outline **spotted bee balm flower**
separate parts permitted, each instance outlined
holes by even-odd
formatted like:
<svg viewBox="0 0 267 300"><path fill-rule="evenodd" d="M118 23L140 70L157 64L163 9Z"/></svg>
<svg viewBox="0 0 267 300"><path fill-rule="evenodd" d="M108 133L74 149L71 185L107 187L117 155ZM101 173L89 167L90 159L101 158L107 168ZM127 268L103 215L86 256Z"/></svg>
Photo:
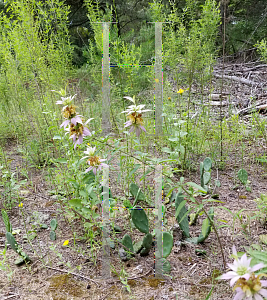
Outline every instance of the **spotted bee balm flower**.
<svg viewBox="0 0 267 300"><path fill-rule="evenodd" d="M125 98L129 100L135 104L133 105L131 105L124 111L121 113L127 113L127 117L128 121L123 125L125 125L124 127L126 128L130 126L130 128L129 132L131 132L135 130L137 137L139 137L141 132L141 130L145 132L146 132L146 130L143 125L144 125L143 119L142 117L142 113L149 111L152 111L148 109L144 110L145 105L136 105L135 101L135 97L132 98L127 96L123 98Z"/></svg>
<svg viewBox="0 0 267 300"><path fill-rule="evenodd" d="M82 116L77 114L76 109L78 107L72 104L71 103L73 99L76 95L68 97L65 97L67 98L61 97L62 101L57 101L56 104L61 104L65 105L62 109L62 114L65 120L60 126L60 127L64 127L64 129L71 123L75 125L76 127L77 123L83 123L81 118Z"/></svg>
<svg viewBox="0 0 267 300"><path fill-rule="evenodd" d="M82 124L83 123L81 117L83 116L79 115L77 115L75 116L70 119L65 120L60 126L60 127L64 127L65 130L66 128L70 123L74 124L75 127L77 124L78 123Z"/></svg>
<svg viewBox="0 0 267 300"><path fill-rule="evenodd" d="M95 155L96 147L87 147L87 150L83 152L86 154L88 154L81 159L87 159L87 163L91 166L85 170L85 173L90 172L88 171L93 170L93 172L96 176L96 172L101 170L103 168L107 168L108 166L108 165L102 162L106 161L106 159L100 159L100 157Z"/></svg>
<svg viewBox="0 0 267 300"><path fill-rule="evenodd" d="M72 138L74 143L74 149L76 149L76 146L82 144L83 140L83 137L92 135L88 128L84 126L92 120L92 118L90 119L88 119L85 123L81 122L74 122L77 124L71 123L70 124L69 128L64 129L68 132L69 132L70 138Z"/></svg>
<svg viewBox="0 0 267 300"><path fill-rule="evenodd" d="M234 298L234 300L244 300L242 299L249 300L265 300L263 299L267 297L267 289L261 288L263 287L267 287L267 281L265 280L260 280L260 277L265 276L267 275L265 274L260 274L257 276L253 273L249 278L247 281L245 278L239 278L235 285L234 289L237 293Z"/></svg>
<svg viewBox="0 0 267 300"><path fill-rule="evenodd" d="M263 276L267 277L267 275L262 273L256 276L254 272L266 266L262 263L257 264L251 267L250 265L251 261L251 258L247 258L247 255L245 254L238 260L237 252L235 246L233 246L233 254L234 260L233 264L228 264L232 271L230 271L218 277L218 279L223 279L225 280L230 279L230 286L234 285L233 290L237 292L233 300L264 300L264 297L267 297L267 289L261 287L267 287L267 281L259 279Z"/></svg>

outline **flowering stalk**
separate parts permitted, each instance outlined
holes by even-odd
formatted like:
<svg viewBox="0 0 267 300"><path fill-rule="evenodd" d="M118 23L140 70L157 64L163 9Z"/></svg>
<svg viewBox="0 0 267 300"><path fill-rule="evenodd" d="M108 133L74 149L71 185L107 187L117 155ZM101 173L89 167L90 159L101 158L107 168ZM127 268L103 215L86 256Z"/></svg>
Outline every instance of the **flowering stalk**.
<svg viewBox="0 0 267 300"><path fill-rule="evenodd" d="M88 171L93 170L93 172L96 176L96 172L101 170L102 168L106 168L109 166L106 164L102 162L107 160L105 159L100 159L100 157L95 155L96 147L87 147L87 150L83 152L88 155L86 156L85 156L81 159L87 159L87 163L88 163L90 167L85 170L85 173L90 172Z"/></svg>
<svg viewBox="0 0 267 300"><path fill-rule="evenodd" d="M143 112L152 111L147 109L145 110L142 109L146 106L144 105L136 105L135 101L135 97L132 98L127 96L123 98L125 98L129 100L135 104L133 105L131 105L124 111L121 113L127 113L128 122L124 123L125 126L123 127L126 128L130 126L129 133L134 131L135 129L136 136L139 137L141 133L141 130L145 132L146 132L146 130L143 125L145 125L144 124L142 116Z"/></svg>
<svg viewBox="0 0 267 300"><path fill-rule="evenodd" d="M77 145L82 144L83 140L83 137L92 135L88 128L85 125L90 122L93 118L88 119L84 124L83 119L81 115L77 114L76 109L78 107L71 103L76 95L67 97L62 97L67 95L65 90L60 90L62 91L56 92L62 96L60 101L57 101L56 104L61 105L59 104L64 105L62 109L62 114L65 120L60 126L60 127L64 127L65 131L69 132L70 138L73 140L74 144L74 149L76 149Z"/></svg>

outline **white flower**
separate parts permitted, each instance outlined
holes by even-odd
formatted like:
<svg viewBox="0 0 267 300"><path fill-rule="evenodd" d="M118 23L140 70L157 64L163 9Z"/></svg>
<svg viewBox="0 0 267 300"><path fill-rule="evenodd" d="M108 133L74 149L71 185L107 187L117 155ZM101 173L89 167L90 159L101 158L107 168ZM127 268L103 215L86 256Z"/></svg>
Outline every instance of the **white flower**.
<svg viewBox="0 0 267 300"><path fill-rule="evenodd" d="M152 111L148 109L147 110L143 110L143 107L144 109L145 105L136 105L135 102L135 97L133 98L126 96L127 97L123 97L133 102L134 104L135 105L131 105L126 109L127 110L120 113L127 113L127 115L129 115L133 113L135 113L142 114L143 112Z"/></svg>
<svg viewBox="0 0 267 300"><path fill-rule="evenodd" d="M85 156L88 157L93 156L96 150L96 147L87 147L87 150L83 152L89 156Z"/></svg>
<svg viewBox="0 0 267 300"><path fill-rule="evenodd" d="M62 100L57 101L56 104L62 104L64 105L63 110L69 105L70 105L72 101L76 95L76 94L73 96L65 97L61 97Z"/></svg>
<svg viewBox="0 0 267 300"><path fill-rule="evenodd" d="M240 258L242 259L238 259L236 249L234 245L233 247L233 255L235 258L233 264L228 264L228 265L232 270L220 276L219 279L226 279L224 280L230 279L230 286L233 286L238 279L240 278L244 278L247 280L249 279L251 274L256 271L266 266L262 263L260 263L252 267L250 267L251 258L247 258L247 255L245 254Z"/></svg>

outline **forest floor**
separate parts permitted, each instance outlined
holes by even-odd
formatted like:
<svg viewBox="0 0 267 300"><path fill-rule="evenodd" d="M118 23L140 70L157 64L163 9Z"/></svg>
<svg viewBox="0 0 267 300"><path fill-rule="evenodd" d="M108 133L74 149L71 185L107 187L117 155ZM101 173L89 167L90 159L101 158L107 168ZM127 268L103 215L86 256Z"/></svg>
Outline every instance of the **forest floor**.
<svg viewBox="0 0 267 300"><path fill-rule="evenodd" d="M225 272L219 244L213 231L202 245L182 243L183 239L179 229L174 230L174 247L168 259L173 267L170 275L161 280L155 279L153 275L154 256L152 250L145 258L138 255L128 261L122 262L119 257L117 248L111 251L111 262L119 274L122 267L128 275L129 293L116 275L107 280L101 279L101 248L92 248L90 242L76 238L74 243L72 228L83 237L83 226L81 220L77 219L73 222L62 215L62 204L49 192L51 189L45 179L45 170L31 169L30 177L32 181L32 185L21 187L19 193L23 203L23 209L15 207L10 211L9 215L13 230L17 230L16 239L33 261L27 266L15 266L14 261L17 257L16 253L8 246L7 255L7 264L11 267L12 273L1 271L0 276L0 300L12 299L35 300L63 300L90 299L94 300L123 299L154 300L159 299L204 300L214 285L210 300L229 300L233 298L233 293L228 282L215 280L217 276ZM213 203L215 211L215 223L230 226L218 229L226 260L230 262L229 256L232 252L233 244L240 251L244 251L246 246L260 243L259 236L266 233L266 229L259 219L254 217L258 214L257 206L254 200L262 194L267 194L267 167L266 163L260 164L250 157L249 153L263 154L260 146L263 141L259 140L255 142L246 142L246 149L242 162L241 155L236 154L236 149L228 149L228 159L223 169L212 169L211 177L220 179L221 187L216 191L222 203ZM11 164L11 171L20 174L20 168L23 164L23 157L18 151L16 142L10 140L5 149ZM237 171L245 165L250 183L251 192L247 191L245 187L237 183ZM119 226L124 230L116 236L120 239L126 232L124 225L127 221L128 215L121 210L122 216L117 213L115 222ZM49 223L52 218L58 219L57 238L54 242L49 239ZM177 223L174 217L174 208L170 205L166 215L168 227L172 227ZM25 224L28 230L35 228L37 236L31 241L34 252L25 238ZM184 173L185 181L192 181L199 184L199 175L197 170ZM200 216L196 225L190 227L191 236L197 236L201 231L201 226L204 216ZM5 243L5 227L0 217L0 250L4 249ZM246 88L231 89L237 91L236 98L246 97ZM233 214L242 209L242 222L237 218L233 220ZM37 229L37 222L48 225L48 229ZM195 249L205 250L207 254L199 255ZM70 241L69 246L63 246L65 239ZM200 156L196 165L205 158ZM113 196L116 196L116 190L112 190ZM226 207L231 213L219 207ZM101 241L101 234L95 238Z"/></svg>

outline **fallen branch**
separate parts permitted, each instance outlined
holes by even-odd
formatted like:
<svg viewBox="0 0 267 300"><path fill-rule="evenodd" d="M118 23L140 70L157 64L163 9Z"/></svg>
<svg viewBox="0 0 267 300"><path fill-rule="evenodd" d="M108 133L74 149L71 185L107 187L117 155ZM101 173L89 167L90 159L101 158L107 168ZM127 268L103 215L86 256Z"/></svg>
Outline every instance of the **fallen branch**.
<svg viewBox="0 0 267 300"><path fill-rule="evenodd" d="M46 268L54 270L60 272L70 274L74 276L75 276L85 279L94 283L99 287L99 284L94 280L88 277L75 273L64 270L59 269L51 267L45 265Z"/></svg>
<svg viewBox="0 0 267 300"><path fill-rule="evenodd" d="M243 109L237 112L236 114L240 114L243 115L251 113L253 111L259 111L265 109L267 109L267 105L266 103L264 104L255 106L251 106Z"/></svg>
<svg viewBox="0 0 267 300"><path fill-rule="evenodd" d="M250 68L240 70L238 71L244 72L253 71L260 68L266 68L267 66L267 64L260 64L262 65L258 65Z"/></svg>
<svg viewBox="0 0 267 300"><path fill-rule="evenodd" d="M226 79L237 81L250 86L256 86L260 84L260 83L255 82L244 78L242 77L232 76L224 75L223 78ZM222 78L222 75L214 73L213 72L213 76L217 78Z"/></svg>
<svg viewBox="0 0 267 300"><path fill-rule="evenodd" d="M13 298L18 296L19 298L20 296L16 294L12 295L11 295L7 297L3 298L3 300L5 300Z"/></svg>

